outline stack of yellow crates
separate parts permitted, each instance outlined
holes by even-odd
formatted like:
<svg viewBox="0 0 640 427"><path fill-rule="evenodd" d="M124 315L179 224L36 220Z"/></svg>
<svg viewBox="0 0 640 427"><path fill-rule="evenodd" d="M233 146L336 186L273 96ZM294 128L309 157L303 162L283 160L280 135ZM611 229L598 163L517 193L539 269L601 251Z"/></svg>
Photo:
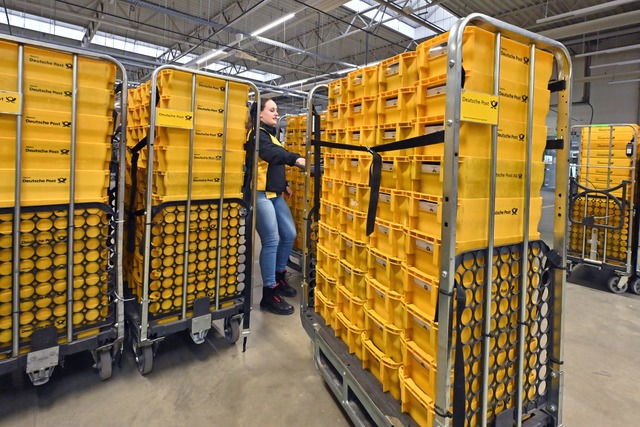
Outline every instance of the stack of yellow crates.
<svg viewBox="0 0 640 427"><path fill-rule="evenodd" d="M186 113L193 121L193 152L190 153L190 128L161 126L150 118L150 81L129 91L128 147L133 147L147 136L150 124L156 123L153 158L152 205L160 208L153 219L149 276L150 314L156 317L167 316L162 320L172 319L169 315L181 309L183 290L183 270L185 243L186 201L188 197L189 163L192 159L191 201L189 244L189 263L187 281L187 301L189 305L197 298L208 296L214 300L217 285L222 299L235 295L238 291L235 279L239 260L238 245L244 242L238 231L242 225L238 221L240 204L229 200L241 198L246 159L245 144L245 123L248 116L249 85L197 74L193 90L193 73L169 69L160 71L157 80L156 114L177 112L179 117ZM135 231L135 250L125 258L125 269L128 285L140 301L142 297L144 259L140 248L144 233L144 215L135 215ZM145 208L145 196L147 189L148 148L144 147L140 152L136 171L132 170L131 156L127 159L128 165L126 204L130 203L133 173L137 173L137 185L133 206L127 206L131 214ZM218 253L222 256L220 262L221 284L216 283ZM218 199L222 196L225 201L220 217ZM222 234L221 247L218 247L218 231ZM228 103L225 110L225 95ZM226 135L226 146L222 146Z"/></svg>
<svg viewBox="0 0 640 427"><path fill-rule="evenodd" d="M610 192L610 198L602 194L590 194L586 197L576 199L573 205L572 218L579 221L587 217L595 217L595 227L571 223L569 238L569 255L590 257L591 242L594 237L598 242L597 251L607 264L625 266L627 262L629 237L628 231L630 214L628 204L623 217L620 205L614 201L613 197L618 198L620 203L632 202L635 190L627 183L626 188L626 198L622 200L623 188ZM600 191L619 186L623 181L634 182L634 157L637 162L638 156L635 138L638 133L638 125L594 125L594 126L582 128L581 137L580 162L578 172L578 183L589 189ZM627 147L631 143L631 151L627 154Z"/></svg>
<svg viewBox="0 0 640 427"><path fill-rule="evenodd" d="M110 313L108 293L109 282L107 245L109 234L108 207L76 207L74 214L75 234L72 254L67 254L69 213L65 206L70 200L72 132L73 123L72 106L74 58L72 54L25 45L23 64L18 63L18 43L0 41L0 90L9 103L17 106L22 102L24 110L23 117L0 112L0 229L0 354L0 359L9 354L12 337L12 253L14 245L20 245L20 324L21 352L29 351L28 340L35 330L51 326L58 328L59 343L66 343L67 300L73 298L73 325L78 339L95 333ZM117 68L111 62L77 57L77 101L75 158L76 156L74 203L107 203L110 180L111 142L113 130L114 88ZM12 242L13 207L19 202L15 200L15 167L20 166L20 242ZM73 257L73 296L67 295L67 259ZM16 166L17 120L22 120L21 163ZM19 88L18 73L20 66L23 72L23 86Z"/></svg>
<svg viewBox="0 0 640 427"><path fill-rule="evenodd" d="M305 176L303 172L296 168L287 168L286 173L288 183L292 191L292 196L286 199L291 211L297 231L296 239L294 242L294 250L302 252L303 228L305 224L304 217L304 201L305 197L312 197L314 189L314 183L312 178L309 182L310 186L305 194ZM305 156L307 135L307 114L293 116L287 117L287 129L285 139L285 148L289 151ZM326 126L327 112L319 113L321 131L320 140L324 142L326 133ZM315 244L312 240L312 250L315 251ZM313 154L310 161L313 165ZM315 148L311 147L312 153Z"/></svg>
<svg viewBox="0 0 640 427"><path fill-rule="evenodd" d="M437 313L441 243L444 143L383 154L380 194L374 231L368 238L365 229L370 192L368 181L371 156L346 151L325 153L316 279L316 309L361 361L381 382L383 390L402 401L403 407L419 424L430 425L434 412L438 330ZM406 52L372 67L363 68L329 84L328 133L330 140L357 145L375 146L443 130L446 97L447 33L419 45L416 52ZM495 245L501 245L523 241L523 224L529 65L529 47L503 38L501 62L499 131L497 159L495 226ZM460 135L456 253L487 247L491 141L491 126L463 121ZM545 123L550 97L547 87L552 71L553 55L537 50L533 128L530 239L537 240L542 201L539 192L543 180L544 166L541 160L547 137ZM495 35L476 27L465 29L463 48L465 78L464 89L493 94Z"/></svg>

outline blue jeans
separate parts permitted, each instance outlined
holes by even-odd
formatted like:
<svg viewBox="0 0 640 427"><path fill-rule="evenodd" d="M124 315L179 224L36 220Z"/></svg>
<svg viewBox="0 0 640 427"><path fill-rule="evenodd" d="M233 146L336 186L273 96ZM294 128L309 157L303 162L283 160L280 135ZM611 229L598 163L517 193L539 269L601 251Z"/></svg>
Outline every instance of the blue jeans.
<svg viewBox="0 0 640 427"><path fill-rule="evenodd" d="M272 287L276 285L275 278L276 271L282 271L286 268L296 235L296 228L288 205L281 194L274 198L267 198L265 192L257 191L256 220L256 229L260 237L262 246L259 259L259 263L264 287Z"/></svg>

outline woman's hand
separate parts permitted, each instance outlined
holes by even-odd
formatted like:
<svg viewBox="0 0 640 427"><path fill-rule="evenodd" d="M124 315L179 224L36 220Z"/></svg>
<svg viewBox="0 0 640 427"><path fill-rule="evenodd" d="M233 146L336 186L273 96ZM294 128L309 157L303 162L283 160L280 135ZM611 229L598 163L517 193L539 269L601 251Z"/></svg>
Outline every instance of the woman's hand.
<svg viewBox="0 0 640 427"><path fill-rule="evenodd" d="M303 170L306 170L306 159L303 157L301 157L297 159L295 163L295 166Z"/></svg>
<svg viewBox="0 0 640 427"><path fill-rule="evenodd" d="M285 189L285 194L288 198L289 197L292 195L292 191L289 185L287 185Z"/></svg>

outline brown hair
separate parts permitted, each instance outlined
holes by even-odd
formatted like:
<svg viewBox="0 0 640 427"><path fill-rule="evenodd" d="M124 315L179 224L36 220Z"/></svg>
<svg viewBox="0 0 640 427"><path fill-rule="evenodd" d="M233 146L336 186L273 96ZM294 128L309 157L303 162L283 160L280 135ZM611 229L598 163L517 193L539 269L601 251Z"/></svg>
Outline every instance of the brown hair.
<svg viewBox="0 0 640 427"><path fill-rule="evenodd" d="M257 102L253 101L249 109L249 115L248 119L246 123L246 129L251 131L255 127L258 122L259 112L263 111L267 102L272 98L260 98L260 109L258 113L257 106Z"/></svg>

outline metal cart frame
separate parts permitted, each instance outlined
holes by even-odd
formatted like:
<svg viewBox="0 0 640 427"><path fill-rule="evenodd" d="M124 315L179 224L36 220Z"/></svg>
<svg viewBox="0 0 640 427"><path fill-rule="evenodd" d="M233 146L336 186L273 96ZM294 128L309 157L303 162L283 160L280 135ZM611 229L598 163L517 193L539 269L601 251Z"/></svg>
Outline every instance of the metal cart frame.
<svg viewBox="0 0 640 427"><path fill-rule="evenodd" d="M578 165L578 171L585 169L586 173L582 177L579 171L576 177L569 178L569 225L566 238L570 243L572 231L582 235L579 252L568 249L567 262L568 271L571 272L575 265L581 264L612 271L613 275L608 280L607 284L610 291L620 294L630 289L635 293L640 295L640 276L638 252L636 207L637 185L637 165L638 131L634 124L610 124L608 125L587 125L573 126L571 131L579 129L583 132L588 131L587 149L586 154L580 145L579 159L591 160L592 129L597 128L609 127L607 176L608 181L613 180L612 171L619 169L629 171L629 177L620 178L618 183L607 188L598 188L590 183L589 171L597 165ZM633 137L625 146L626 154L631 160L631 167L612 165L613 127L632 129ZM608 258L607 254L614 232L625 229L625 223L628 223L627 240L624 250L625 260ZM597 206L590 204L605 200L603 223L596 221L595 213ZM572 212L583 199L582 216L579 220L573 217ZM603 241L597 240L601 231L603 235ZM577 182L584 178L584 185ZM591 231L591 236L587 235L589 227ZM609 209L615 209L612 214ZM602 165L596 167L602 169Z"/></svg>
<svg viewBox="0 0 640 427"><path fill-rule="evenodd" d="M55 326L34 331L30 341L31 351L25 354L20 354L21 347L19 330L20 322L20 245L13 244L13 294L12 349L10 358L0 361L0 375L18 369L24 369L35 386L48 382L56 366L63 364L65 356L85 351L91 351L100 376L104 380L110 378L112 374L113 359L122 348L124 336L123 278L121 269L122 261L123 206L125 169L124 156L126 145L126 132L121 132L119 136L113 138L113 158L118 164L115 186L115 198L112 202L114 220L110 225L113 235L108 237L113 239L111 274L113 278L113 298L109 303L114 305L113 323L102 326L100 333L88 338L78 338L73 326L74 256L67 256L67 282L66 343L59 344ZM70 203L62 205L46 206L50 209L66 209L68 213L73 213L78 208L92 204L76 204L74 199L76 179L76 153L78 81L78 61L80 57L107 61L115 65L120 74L120 85L121 130L126 128L127 92L128 81L125 68L118 60L106 55L3 35L0 39L18 44L19 54L18 84L20 93L24 93L24 46L28 45L61 53L73 55L72 90L72 114L70 152ZM22 102L17 116L16 163L15 183L21 182L22 124L21 119L24 113L24 103ZM15 188L15 197L16 203L13 209L13 218L19 218L23 210L20 203L22 187L18 184ZM13 242L19 241L20 229L13 220L14 225L12 234ZM67 254L74 254L74 238L67 239ZM68 221L67 236L73 236L75 227L73 221Z"/></svg>
<svg viewBox="0 0 640 427"><path fill-rule="evenodd" d="M569 142L569 120L571 100L571 63L568 51L560 43L480 14L473 14L458 21L451 29L448 44L446 93L444 174L442 220L442 245L440 256L439 324L435 413L434 425L441 427L463 425L465 419L454 414L469 416L469 400L451 400L452 349L459 344L452 339L456 297L463 295L457 283L459 269L465 256L471 255L476 261L505 253L509 254L511 264L521 271L530 272L530 263L545 266L531 276L540 276L546 296L542 304L547 308L545 338L547 344L537 352L545 351L545 361L537 366L546 373L536 384L544 383L534 400L504 411L495 420L496 426L562 426L563 358L563 305L566 274L563 263L566 256L565 238L567 199L565 192L568 178L568 148L562 145ZM456 224L458 200L458 170L461 114L462 38L465 28L474 25L497 34L493 96L499 95L500 43L503 35L530 47L529 97L526 168L524 196L525 202L524 214L523 241L517 244L499 247L494 244L494 215L495 209L498 125L492 124L492 158L489 177L490 187L488 236L488 248L456 256L456 228L447 224ZM313 312L311 294L314 283L314 259L309 251L310 225L315 219L309 209L313 205L308 194L305 203L305 216L308 222L304 238L303 287L301 306L301 321L313 341L316 365L355 425L410 425L413 421L399 410L399 403L381 392L378 386L372 387L373 376L359 368L359 360L347 353L345 344L332 337L319 316ZM557 142L558 146L553 245L550 251L542 241L529 241L528 235L530 210L534 82L536 49L542 49L554 55L557 67L557 80L553 88L558 94ZM475 361L483 364L476 378L483 384L479 393L478 407L474 413L480 425L485 426L492 421L493 410L487 407L491 329L491 299L486 298L479 307L485 313L476 326L482 327L483 333L477 344L482 346L482 354ZM518 386L505 397L522 403L526 397L523 388L525 369L523 360L526 353L524 339L519 339L517 346L517 371L512 376ZM527 332L527 298L532 296L527 292L512 293L511 297L518 299L516 315L519 322L512 332L523 338ZM492 269L486 268L484 284L484 295L492 295ZM528 275L514 274L513 282L519 281L520 289L527 289ZM307 161L311 153L311 132L307 132ZM309 112L314 93L325 86L318 86L309 93ZM513 256L526 248L529 256ZM462 388L453 393L464 395L464 379Z"/></svg>
<svg viewBox="0 0 640 427"><path fill-rule="evenodd" d="M191 207L201 203L218 203L218 222L222 221L223 203L232 200L244 203L244 226L246 234L243 289L235 300L235 304L230 307L220 308L220 251L217 251L215 304L211 305L208 296L196 299L193 303L193 316L187 317L187 280L189 247L185 244L183 284L181 312L178 320L167 322L151 322L149 316L150 292L149 288L151 267L150 263L151 231L154 216L157 212L152 203L153 163L154 142L156 131L156 112L157 82L159 73L164 70L174 70L188 73L192 75L191 111L195 111L196 75L214 77L225 81L224 119L222 152L225 153L227 141L227 123L229 95L229 82L237 82L248 86L255 92L255 102L260 103L259 89L249 81L171 65L166 65L155 69L151 77L150 114L149 121L147 161L147 186L145 190L144 232L141 244L144 254L142 281L143 292L140 303L129 299L125 305L125 311L130 339L140 373L144 375L152 371L153 365L153 358L160 342L169 334L187 330L196 344L203 343L215 320L223 319L223 333L228 342L233 344L242 336L244 350L249 332L253 279L252 271L255 222L254 207L256 202L255 179L257 168L259 131L257 127L252 157L247 148L247 157L253 163L245 166L245 174L250 174L251 179L250 194L245 194L243 200L224 198L225 163L223 160L220 182L220 197L216 200L192 201L193 161L194 138L195 128L191 127L189 144L190 156L188 171L188 185L185 212L191 212ZM185 215L185 242L189 242L190 215ZM217 235L219 249L222 236L220 231ZM169 202L159 206L173 204Z"/></svg>

